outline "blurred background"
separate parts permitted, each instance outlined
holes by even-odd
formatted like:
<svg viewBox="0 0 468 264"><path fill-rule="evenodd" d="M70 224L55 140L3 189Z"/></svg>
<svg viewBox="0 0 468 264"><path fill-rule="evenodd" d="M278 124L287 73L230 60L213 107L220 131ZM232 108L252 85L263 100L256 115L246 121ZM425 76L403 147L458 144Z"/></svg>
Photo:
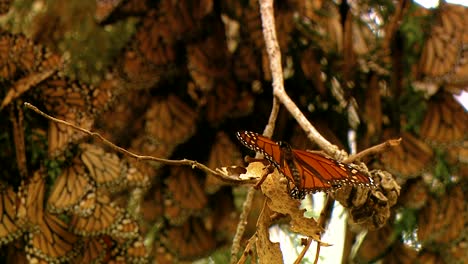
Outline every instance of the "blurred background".
<svg viewBox="0 0 468 264"><path fill-rule="evenodd" d="M0 244L0 258L6 262L106 263L111 261L137 263L227 263L247 187L227 185L211 175L189 167L167 166L152 162L138 162L69 127L49 121L23 106L25 101L54 116L99 133L116 144L138 154L163 158L196 160L212 168L244 164L243 156L254 155L236 141L235 132L239 130L262 132L270 114L272 102L271 75L263 38L258 2L253 0L199 1L91 0L69 1L47 0L0 0ZM467 202L468 157L467 126L466 93L468 89L468 8L461 5L442 2L438 4L408 1L364 0L360 1L287 0L275 2L274 10L287 92L304 114L328 140L352 154L392 138L403 138L402 144L394 150L366 158L367 167L388 170L400 186L398 202L388 211L388 220L368 231L358 227L354 213L336 206L323 241L334 245L322 251L322 263L466 263L467 258ZM282 107L273 139L289 141L295 149L318 149L307 138L294 119ZM301 237L288 231L288 222L273 223L271 238L281 242L285 263L292 263L301 247ZM258 192L249 217L243 242L253 235L264 195ZM309 216L318 217L323 193L302 201ZM311 263L316 253L311 249L305 259Z"/></svg>

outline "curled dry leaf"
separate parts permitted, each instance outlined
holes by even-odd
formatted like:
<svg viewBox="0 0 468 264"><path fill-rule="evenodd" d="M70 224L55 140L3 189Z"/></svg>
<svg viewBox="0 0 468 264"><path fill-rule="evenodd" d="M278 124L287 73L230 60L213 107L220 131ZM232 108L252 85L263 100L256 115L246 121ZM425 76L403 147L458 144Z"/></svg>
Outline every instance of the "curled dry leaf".
<svg viewBox="0 0 468 264"><path fill-rule="evenodd" d="M257 222L257 230L256 234L257 238L256 243L256 247L259 260L259 263L283 263L283 258L282 253L280 247L280 243L274 243L269 240L269 228L271 224L271 220L270 216L271 212L268 206L265 206L263 211Z"/></svg>
<svg viewBox="0 0 468 264"><path fill-rule="evenodd" d="M320 237L321 229L313 218L308 218L304 217L305 210L299 208L301 202L290 197L286 190L287 189L284 182L284 177L275 170L272 174L268 176L261 186L262 191L268 198L267 203L271 210L275 212L290 216L291 218L290 227L291 231L311 237L316 241L320 241Z"/></svg>
<svg viewBox="0 0 468 264"><path fill-rule="evenodd" d="M367 188L356 186L347 186L336 191L332 197L341 203L345 207L349 209L350 216L350 220L354 223L362 227L372 230L382 227L386 222L390 216L390 208L395 205L400 194L400 187L388 172L378 170L370 171L373 179L377 182L379 187L371 190Z"/></svg>

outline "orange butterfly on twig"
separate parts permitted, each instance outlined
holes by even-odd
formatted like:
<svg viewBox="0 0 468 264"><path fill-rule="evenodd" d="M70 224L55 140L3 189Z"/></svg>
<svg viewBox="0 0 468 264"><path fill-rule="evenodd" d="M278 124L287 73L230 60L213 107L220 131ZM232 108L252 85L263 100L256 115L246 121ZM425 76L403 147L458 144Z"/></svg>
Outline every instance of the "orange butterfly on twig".
<svg viewBox="0 0 468 264"><path fill-rule="evenodd" d="M241 131L236 133L238 138L246 147L264 155L266 159L278 169L288 180L288 190L291 196L296 199L302 199L306 194L321 191L327 192L335 190L345 185L354 185L373 186L373 180L362 172L354 168L349 165L321 155L316 153L291 148L289 144L283 141L277 142L256 133L247 131ZM290 187L291 181L294 187Z"/></svg>

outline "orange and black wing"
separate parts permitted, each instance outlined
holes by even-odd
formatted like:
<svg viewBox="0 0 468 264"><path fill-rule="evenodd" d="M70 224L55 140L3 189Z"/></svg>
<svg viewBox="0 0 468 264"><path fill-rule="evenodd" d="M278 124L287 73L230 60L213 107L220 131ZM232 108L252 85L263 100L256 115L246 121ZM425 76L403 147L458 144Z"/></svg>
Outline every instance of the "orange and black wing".
<svg viewBox="0 0 468 264"><path fill-rule="evenodd" d="M373 185L372 179L364 174L364 173L354 168L349 165L321 155L316 153L306 152L308 151L293 149L294 158L294 163L299 172L301 179L300 187L306 192L327 191L333 190L345 185L358 185L369 186Z"/></svg>
<svg viewBox="0 0 468 264"><path fill-rule="evenodd" d="M269 161L279 169L281 161L281 149L279 145L274 141L268 138L256 133L248 131L239 131L236 135L240 142L245 146L250 149L260 153L264 155L267 160Z"/></svg>
<svg viewBox="0 0 468 264"><path fill-rule="evenodd" d="M288 184L288 189L292 197L298 199L302 199L306 194L321 191L325 192L334 190L345 185L356 185L373 186L372 179L368 177L363 173L351 166L321 155L301 150L293 149L285 142L275 142L254 132L242 131L237 133L238 139L247 147L264 155L266 159L276 166L281 173L289 180ZM295 185L292 189L289 185L291 182Z"/></svg>

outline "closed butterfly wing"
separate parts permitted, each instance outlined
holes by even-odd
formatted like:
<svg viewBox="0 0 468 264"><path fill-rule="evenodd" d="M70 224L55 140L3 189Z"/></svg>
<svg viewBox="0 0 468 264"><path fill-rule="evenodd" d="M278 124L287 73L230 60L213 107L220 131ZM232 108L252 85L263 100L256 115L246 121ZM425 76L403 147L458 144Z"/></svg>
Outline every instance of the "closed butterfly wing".
<svg viewBox="0 0 468 264"><path fill-rule="evenodd" d="M119 239L123 239L127 240L134 239L139 235L139 225L137 221L132 217L129 214L125 213L123 217L119 220L110 232L113 238Z"/></svg>
<svg viewBox="0 0 468 264"><path fill-rule="evenodd" d="M113 228L117 225L124 215L122 209L111 203L110 199L106 194L102 193L97 193L95 207L92 214L86 217L78 216L76 215L72 216L70 223L70 229L73 233L78 234L84 236L93 236L110 233Z"/></svg>
<svg viewBox="0 0 468 264"><path fill-rule="evenodd" d="M44 105L48 113L86 129L90 129L94 122L94 118L91 113L91 100L90 96L91 90L89 86L63 78L54 75L53 77L39 84L36 89L38 98ZM48 139L49 145L49 154L53 156L59 155L67 148L69 143L75 142L83 138L86 134L79 132L68 126L51 121L49 127Z"/></svg>
<svg viewBox="0 0 468 264"><path fill-rule="evenodd" d="M125 253L126 258L129 263L147 263L148 261L149 254L148 250L147 250L142 237L139 237L132 242L130 244L126 250L126 255Z"/></svg>
<svg viewBox="0 0 468 264"><path fill-rule="evenodd" d="M104 263L103 261L108 253L107 251L108 249L107 245L104 240L100 235L95 237L89 237L84 240L83 243L82 253L77 256L78 257L74 259L70 262L75 264L84 263Z"/></svg>
<svg viewBox="0 0 468 264"><path fill-rule="evenodd" d="M180 226L172 226L165 229L161 239L162 244L180 260L193 260L208 255L216 246L216 241L213 233L206 229L201 221L195 218L191 218Z"/></svg>
<svg viewBox="0 0 468 264"><path fill-rule="evenodd" d="M84 144L84 143L80 145L81 150L82 148L81 158L86 168L89 173L91 180L95 182L97 186L113 187L117 185L122 181L123 181L126 174L127 168L116 154L114 153L105 152L103 148L89 144Z"/></svg>
<svg viewBox="0 0 468 264"><path fill-rule="evenodd" d="M12 101L19 97L28 90L44 80L52 75L56 70L48 70L44 72L34 73L22 78L14 83L5 96L0 106L0 110L6 106Z"/></svg>
<svg viewBox="0 0 468 264"><path fill-rule="evenodd" d="M164 210L164 214L172 224L182 224L189 216L201 213L207 204L208 200L199 182L195 173L191 168L185 167L171 167L171 173L165 182L167 186L165 195Z"/></svg>
<svg viewBox="0 0 468 264"><path fill-rule="evenodd" d="M7 33L1 33L0 40L0 79L15 79L23 73L29 73L33 71L35 67L38 54L33 42L31 40L20 34L15 35Z"/></svg>
<svg viewBox="0 0 468 264"><path fill-rule="evenodd" d="M459 145L468 138L468 112L450 93L442 92L433 96L429 102L427 111L421 126L421 131L420 133L422 138L435 145Z"/></svg>
<svg viewBox="0 0 468 264"><path fill-rule="evenodd" d="M57 216L46 213L38 224L38 230L29 233L28 245L27 245L26 250L29 254L37 257L49 262L63 262L68 261L77 256L81 248L81 244L78 237L68 231L68 225L57 217Z"/></svg>
<svg viewBox="0 0 468 264"><path fill-rule="evenodd" d="M431 169L431 163L433 163L433 158L434 154L432 148L417 137L407 132L398 133L402 139L401 145L391 148L393 150L382 153L381 160L385 169L386 170L402 179L414 178L422 174L426 170ZM392 135L390 131L385 131L384 134L388 139Z"/></svg>
<svg viewBox="0 0 468 264"><path fill-rule="evenodd" d="M79 135L76 130L70 127L56 122L51 121L49 122L48 137L48 153L52 156L57 156L61 154L68 147L70 143L75 142L83 138L85 135ZM94 120L82 115L75 112L69 112L63 116L59 117L78 126L85 129L91 129Z"/></svg>
<svg viewBox="0 0 468 264"><path fill-rule="evenodd" d="M18 216L19 220L26 223L35 225L39 223L43 219L44 215L44 207L45 183L45 173L43 169L38 169L40 170L35 171L32 177L29 178L22 181L21 185L18 192L20 203L18 210Z"/></svg>
<svg viewBox="0 0 468 264"><path fill-rule="evenodd" d="M17 213L17 207L16 203L18 198L12 187L1 184L0 187L0 246L4 245L18 238L23 232L23 227L19 221L16 221Z"/></svg>
<svg viewBox="0 0 468 264"><path fill-rule="evenodd" d="M225 132L219 132L216 137L215 142L212 146L209 157L208 162L208 167L213 168L218 168L222 167L235 165L239 166L242 165L242 157L237 147L229 138ZM212 194L219 190L220 187L226 184L220 180L212 175L208 173L205 179L204 188L206 192Z"/></svg>
<svg viewBox="0 0 468 264"><path fill-rule="evenodd" d="M197 113L193 110L179 98L173 95L169 95L165 100L158 100L151 105L146 114L146 122L145 129L149 136L153 137L158 142L164 144L177 145L185 141L192 136L195 130L195 124Z"/></svg>
<svg viewBox="0 0 468 264"><path fill-rule="evenodd" d="M94 188L88 177L83 164L79 159L75 158L71 166L64 169L62 173L55 181L51 189L47 205L49 211L55 213L60 213L68 211L75 206L77 206L87 193Z"/></svg>
<svg viewBox="0 0 468 264"><path fill-rule="evenodd" d="M424 82L440 85L444 85L446 89L459 93L460 90L465 89L468 82L468 64L465 59L468 54L466 47L468 43L468 35L466 15L468 14L468 8L461 5L442 3L435 12L434 23L431 28L431 32L424 45L419 63L419 72Z"/></svg>

